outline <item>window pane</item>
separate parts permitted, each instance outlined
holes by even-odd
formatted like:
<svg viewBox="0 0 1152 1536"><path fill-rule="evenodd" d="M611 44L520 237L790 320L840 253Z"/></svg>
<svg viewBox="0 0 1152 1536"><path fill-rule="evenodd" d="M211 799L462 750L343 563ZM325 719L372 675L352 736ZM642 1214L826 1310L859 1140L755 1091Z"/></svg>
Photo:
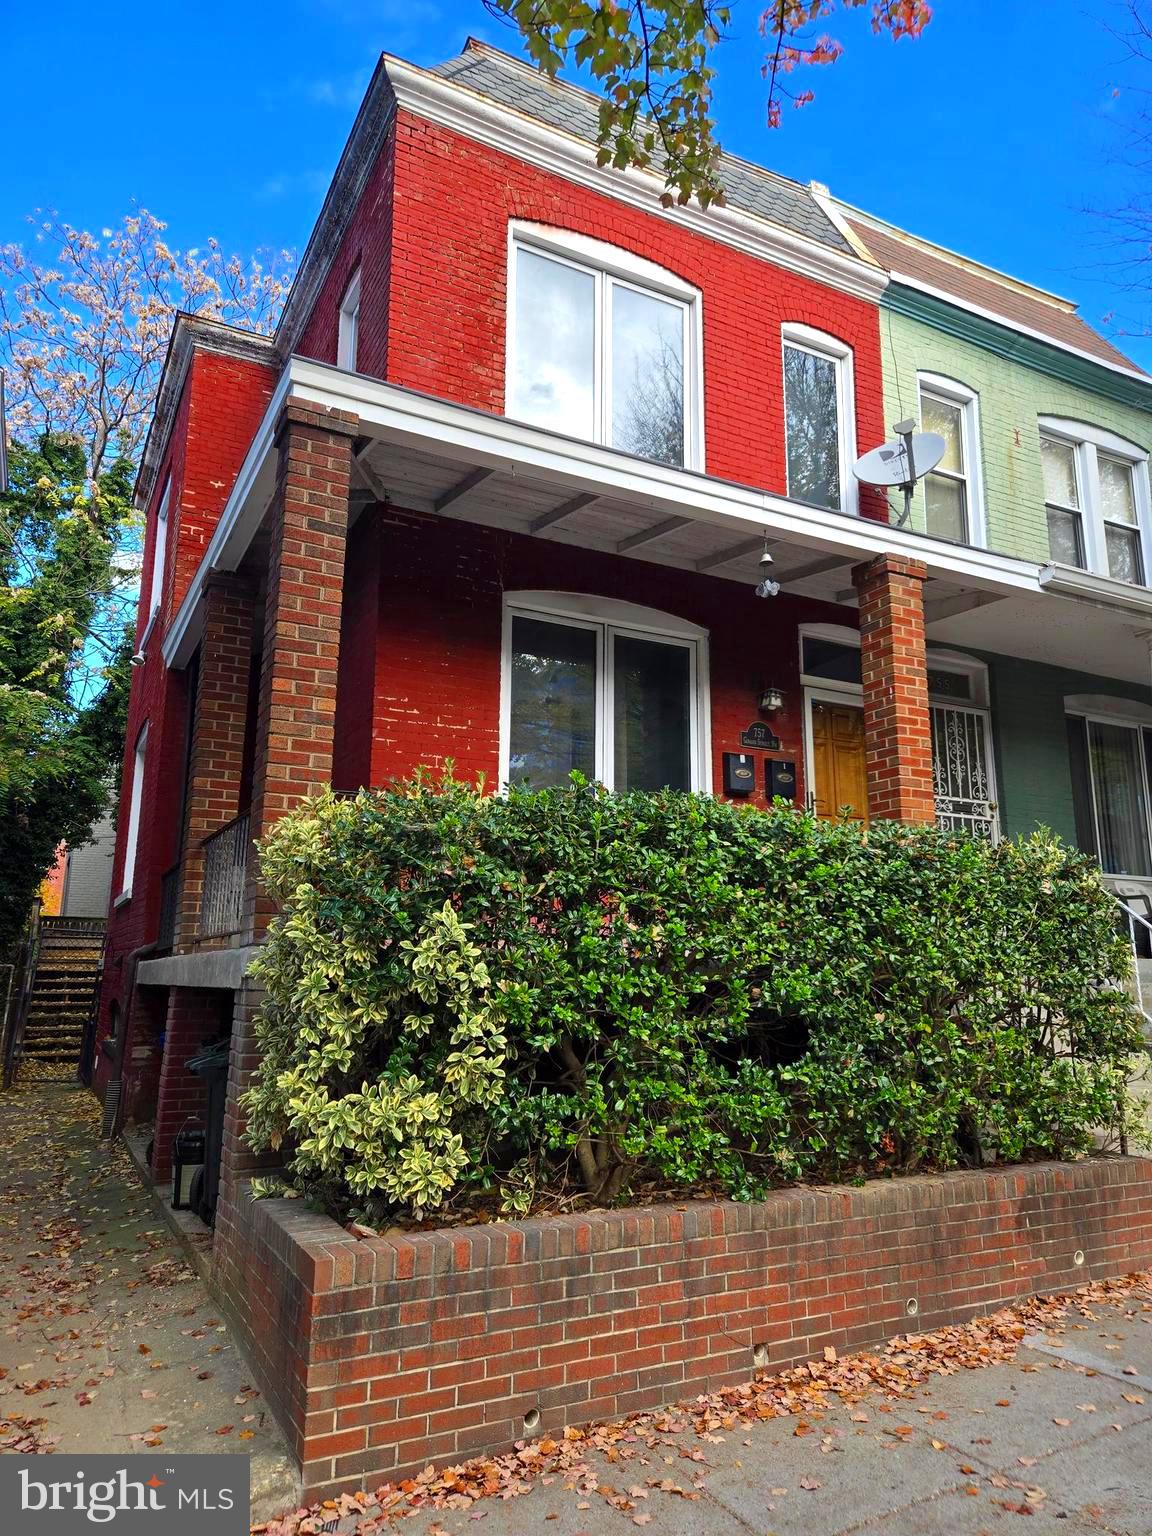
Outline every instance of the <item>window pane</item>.
<svg viewBox="0 0 1152 1536"><path fill-rule="evenodd" d="M1133 584L1143 584L1143 574L1139 534L1137 530L1106 525L1105 534L1109 574L1116 579Z"/></svg>
<svg viewBox="0 0 1152 1536"><path fill-rule="evenodd" d="M687 648L619 635L614 640L614 707L615 753L614 788L619 791L631 789L651 790L663 787L686 790L691 787L689 761L690 716L689 709L689 653Z"/></svg>
<svg viewBox="0 0 1152 1536"><path fill-rule="evenodd" d="M788 493L794 499L837 510L841 503L839 464L840 457L837 366L834 361L787 345L784 350L784 366Z"/></svg>
<svg viewBox="0 0 1152 1536"><path fill-rule="evenodd" d="M1109 521L1135 525L1137 521L1133 488L1132 465L1098 454L1101 502L1103 517Z"/></svg>
<svg viewBox="0 0 1152 1536"><path fill-rule="evenodd" d="M1143 786L1143 771L1137 730L1090 720L1088 728L1089 752L1096 804L1101 866L1106 874L1144 876L1152 874Z"/></svg>
<svg viewBox="0 0 1152 1536"><path fill-rule="evenodd" d="M595 434L594 379L595 321L595 280L592 275L525 249L517 250L514 369L509 389L508 414L574 436L592 438Z"/></svg>
<svg viewBox="0 0 1152 1536"><path fill-rule="evenodd" d="M961 474L965 471L963 452L962 423L962 408L957 404L937 399L924 393L921 397L921 418L923 431L937 433L945 439L946 448L939 467Z"/></svg>
<svg viewBox="0 0 1152 1536"><path fill-rule="evenodd" d="M1047 513L1050 556L1058 563L1081 568L1085 567L1081 531L1081 518L1079 514L1062 511L1049 507Z"/></svg>
<svg viewBox="0 0 1152 1536"><path fill-rule="evenodd" d="M574 769L591 778L595 773L596 670L596 633L592 630L517 616L512 620L511 715L509 777L512 782L527 782L535 789L564 783Z"/></svg>
<svg viewBox="0 0 1152 1536"><path fill-rule="evenodd" d="M1075 462L1075 451L1071 445L1042 436L1041 443L1045 496L1046 501L1074 508L1079 507Z"/></svg>
<svg viewBox="0 0 1152 1536"><path fill-rule="evenodd" d="M860 647L847 645L814 637L805 637L803 641L803 670L807 675L823 679L854 683L862 683L862 663Z"/></svg>
<svg viewBox="0 0 1152 1536"><path fill-rule="evenodd" d="M684 312L681 306L614 284L612 296L612 441L615 446L660 462L681 466L684 461Z"/></svg>
<svg viewBox="0 0 1152 1536"><path fill-rule="evenodd" d="M926 522L927 530L934 535L962 542L968 539L966 501L966 489L964 481L930 473L925 479L925 487L927 515Z"/></svg>

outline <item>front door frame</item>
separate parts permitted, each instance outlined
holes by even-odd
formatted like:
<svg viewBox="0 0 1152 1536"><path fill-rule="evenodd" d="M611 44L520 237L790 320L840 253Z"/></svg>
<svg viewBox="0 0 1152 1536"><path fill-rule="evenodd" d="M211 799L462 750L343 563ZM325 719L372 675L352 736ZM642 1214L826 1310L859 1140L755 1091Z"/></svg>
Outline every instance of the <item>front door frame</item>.
<svg viewBox="0 0 1152 1536"><path fill-rule="evenodd" d="M806 809L815 812L815 773L811 702L819 701L863 707L863 684L819 678L804 672L804 638L821 639L856 649L860 648L859 632L846 626L816 623L799 626L800 677L803 693L803 738ZM929 712L936 706L959 709L982 718L987 774L994 827L992 841L998 841L1001 835L996 769L995 737L990 702L987 691L987 666L977 658L945 649L934 652L930 647L927 653L927 669L962 673L979 680L977 691L981 696L980 703L928 693Z"/></svg>

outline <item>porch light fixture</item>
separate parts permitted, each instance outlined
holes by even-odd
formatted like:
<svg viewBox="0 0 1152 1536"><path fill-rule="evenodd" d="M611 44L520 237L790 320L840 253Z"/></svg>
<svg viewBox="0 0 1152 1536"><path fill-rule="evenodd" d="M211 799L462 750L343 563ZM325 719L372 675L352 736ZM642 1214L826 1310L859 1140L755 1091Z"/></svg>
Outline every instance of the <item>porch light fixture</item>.
<svg viewBox="0 0 1152 1536"><path fill-rule="evenodd" d="M762 714L773 714L779 712L784 706L784 695L782 690L774 685L766 685L761 691L759 701L759 709Z"/></svg>

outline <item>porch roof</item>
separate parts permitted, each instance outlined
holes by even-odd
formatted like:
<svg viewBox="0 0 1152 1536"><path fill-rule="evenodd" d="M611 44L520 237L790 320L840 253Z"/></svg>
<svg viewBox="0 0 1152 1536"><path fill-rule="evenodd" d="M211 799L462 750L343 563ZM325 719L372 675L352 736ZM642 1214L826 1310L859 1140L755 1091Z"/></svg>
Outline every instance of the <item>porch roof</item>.
<svg viewBox="0 0 1152 1536"><path fill-rule="evenodd" d="M573 545L753 584L765 532L783 590L854 607L851 566L885 552L923 561L929 571L926 598L929 639L936 644L988 650L1141 683L1148 675L1148 646L1140 636L1152 629L1152 592L1096 577L1085 583L1041 565L811 505L699 472L675 468L299 357L289 359L191 586L168 629L162 649L168 666L186 665L198 639L203 582L210 570L236 570L259 529L275 489L275 431L287 399L355 413L362 425L353 463L360 497Z"/></svg>

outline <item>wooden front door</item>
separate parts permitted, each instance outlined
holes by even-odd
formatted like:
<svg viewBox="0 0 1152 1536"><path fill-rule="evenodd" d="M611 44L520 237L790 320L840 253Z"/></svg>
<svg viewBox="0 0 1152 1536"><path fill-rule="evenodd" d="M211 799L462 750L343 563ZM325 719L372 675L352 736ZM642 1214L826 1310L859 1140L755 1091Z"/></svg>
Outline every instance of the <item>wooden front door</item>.
<svg viewBox="0 0 1152 1536"><path fill-rule="evenodd" d="M816 699L811 701L814 809L821 818L835 818L847 808L851 818L868 822L868 809L863 710L859 705Z"/></svg>

